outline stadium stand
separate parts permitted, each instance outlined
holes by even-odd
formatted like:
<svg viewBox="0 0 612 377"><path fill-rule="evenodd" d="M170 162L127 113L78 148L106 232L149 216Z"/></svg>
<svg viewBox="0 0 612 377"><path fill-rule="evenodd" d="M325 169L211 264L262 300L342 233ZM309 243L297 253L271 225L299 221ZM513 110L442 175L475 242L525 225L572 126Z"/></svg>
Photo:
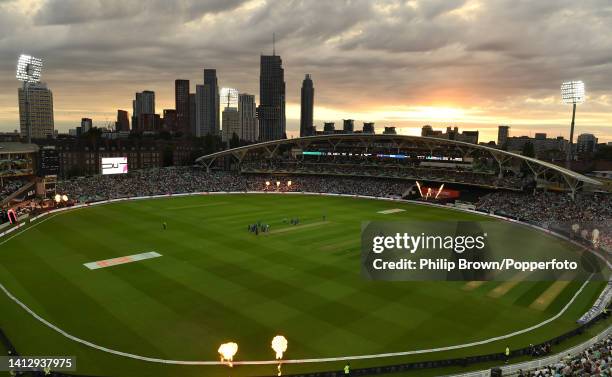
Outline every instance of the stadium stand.
<svg viewBox="0 0 612 377"><path fill-rule="evenodd" d="M5 180L0 187L0 201L3 201L12 194L17 191L22 187L28 184L30 182L26 179L15 179L13 180Z"/></svg>
<svg viewBox="0 0 612 377"><path fill-rule="evenodd" d="M576 194L586 185L601 186L601 182L553 164L532 158L482 145L453 140L405 135L337 134L284 139L259 143L226 150L199 157L196 161L208 170L218 169L239 171L243 173L323 175L390 178L459 184L492 189L503 189L519 191L532 187L543 188L554 188Z"/></svg>
<svg viewBox="0 0 612 377"><path fill-rule="evenodd" d="M579 376L610 376L612 372L612 336L608 336L607 338L597 343L578 354L574 355L567 355L554 364L531 370L525 371L521 370L512 376L519 377L546 377Z"/></svg>

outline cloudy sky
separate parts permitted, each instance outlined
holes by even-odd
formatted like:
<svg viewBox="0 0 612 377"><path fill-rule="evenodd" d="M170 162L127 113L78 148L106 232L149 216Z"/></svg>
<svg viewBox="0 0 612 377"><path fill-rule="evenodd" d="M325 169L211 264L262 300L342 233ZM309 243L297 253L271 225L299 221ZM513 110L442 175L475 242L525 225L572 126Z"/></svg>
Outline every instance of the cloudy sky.
<svg viewBox="0 0 612 377"><path fill-rule="evenodd" d="M54 93L56 127L61 131L77 126L81 117L91 117L98 126L114 119L117 108L130 110L134 92L147 89L156 91L158 111L174 107L173 88L175 78L191 79L192 90L202 79L202 68L217 68L220 85L258 94L259 55L271 53L273 31L277 36L276 52L282 56L287 86L287 113L289 134L298 128L300 84L305 73L312 73L315 86L315 123L355 118L360 128L361 121L375 121L379 130L386 125L397 126L402 133L416 134L424 123L438 127L456 125L464 129L480 129L482 141L495 139L497 124L510 124L512 135L531 135L538 131L567 136L571 108L560 104L559 89L562 80L582 79L587 86L587 102L578 108L576 133L593 132L603 141L612 141L612 3L608 0L499 0L355 1L318 0L304 1L272 0L175 0L124 1L117 0L0 0L0 132L18 128L16 62L19 53L27 53L45 59L43 78Z"/></svg>

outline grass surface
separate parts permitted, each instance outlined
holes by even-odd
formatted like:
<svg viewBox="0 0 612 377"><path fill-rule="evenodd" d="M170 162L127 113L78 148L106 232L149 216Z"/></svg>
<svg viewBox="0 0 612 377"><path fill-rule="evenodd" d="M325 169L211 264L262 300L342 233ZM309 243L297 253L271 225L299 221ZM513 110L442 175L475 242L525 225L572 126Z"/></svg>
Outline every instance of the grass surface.
<svg viewBox="0 0 612 377"><path fill-rule="evenodd" d="M280 333L290 340L286 358L297 359L380 353L433 348L481 340L529 327L555 315L582 284L576 281L562 287L548 307L537 310L533 304L555 282L525 282L495 290L504 282L486 282L469 291L463 282L375 282L363 280L360 273L360 226L365 220L483 220L480 216L437 208L380 201L334 197L283 195L214 195L118 203L73 211L49 218L0 246L0 282L38 314L71 334L109 348L145 356L181 360L217 360L217 345L230 340L239 343L238 360L267 360L274 357L269 345L272 337ZM109 354L69 341L37 321L0 294L0 325L23 355L77 355L78 373L120 376L136 375L159 376L227 376L226 367L169 366L139 361ZM516 348L547 339L576 327L575 320L589 308L604 284L591 282L567 312L558 320L531 333L487 345L439 353L352 362L355 367L424 360L503 351L506 345ZM521 226L507 224L508 252L532 247L569 250L570 245ZM84 268L84 263L156 250L163 257L95 270ZM284 366L285 372L339 369L343 362ZM232 369L233 376L275 373L274 366L243 366ZM247 225L259 221L270 224L272 232L255 236L247 231ZM384 215L377 211L401 207L407 211ZM287 225L283 220L299 216L300 226ZM162 222L168 223L168 230L162 230Z"/></svg>

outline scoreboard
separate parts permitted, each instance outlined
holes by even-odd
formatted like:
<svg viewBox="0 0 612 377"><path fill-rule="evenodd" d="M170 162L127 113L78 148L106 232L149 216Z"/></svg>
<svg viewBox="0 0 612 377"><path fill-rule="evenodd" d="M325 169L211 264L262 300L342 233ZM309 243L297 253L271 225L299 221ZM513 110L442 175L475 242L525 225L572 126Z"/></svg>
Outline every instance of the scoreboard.
<svg viewBox="0 0 612 377"><path fill-rule="evenodd" d="M39 153L38 176L44 177L45 176L55 176L59 175L60 164L59 161L59 153L54 146L45 146L40 149Z"/></svg>

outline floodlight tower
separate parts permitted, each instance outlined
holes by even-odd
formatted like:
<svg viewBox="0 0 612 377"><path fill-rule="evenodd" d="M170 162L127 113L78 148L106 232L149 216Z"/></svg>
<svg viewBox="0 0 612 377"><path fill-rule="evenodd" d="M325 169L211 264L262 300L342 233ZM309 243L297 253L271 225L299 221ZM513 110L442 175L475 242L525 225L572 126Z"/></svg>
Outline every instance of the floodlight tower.
<svg viewBox="0 0 612 377"><path fill-rule="evenodd" d="M564 82L561 86L561 96L563 104L572 104L572 116L569 140L569 145L567 153L566 166L569 170L571 166L571 162L573 158L573 138L575 121L576 105L585 101L585 87L583 81L571 81L569 82Z"/></svg>
<svg viewBox="0 0 612 377"><path fill-rule="evenodd" d="M25 103L27 137L28 143L31 143L32 130L30 113L29 92L29 88L31 84L40 82L40 79L43 65L42 60L31 56L22 54L18 60L16 72L16 77L18 80L23 82L23 91Z"/></svg>
<svg viewBox="0 0 612 377"><path fill-rule="evenodd" d="M238 97L239 93L237 89L234 88L224 87L220 89L220 96L226 104L226 107L235 107L237 108L238 101Z"/></svg>

